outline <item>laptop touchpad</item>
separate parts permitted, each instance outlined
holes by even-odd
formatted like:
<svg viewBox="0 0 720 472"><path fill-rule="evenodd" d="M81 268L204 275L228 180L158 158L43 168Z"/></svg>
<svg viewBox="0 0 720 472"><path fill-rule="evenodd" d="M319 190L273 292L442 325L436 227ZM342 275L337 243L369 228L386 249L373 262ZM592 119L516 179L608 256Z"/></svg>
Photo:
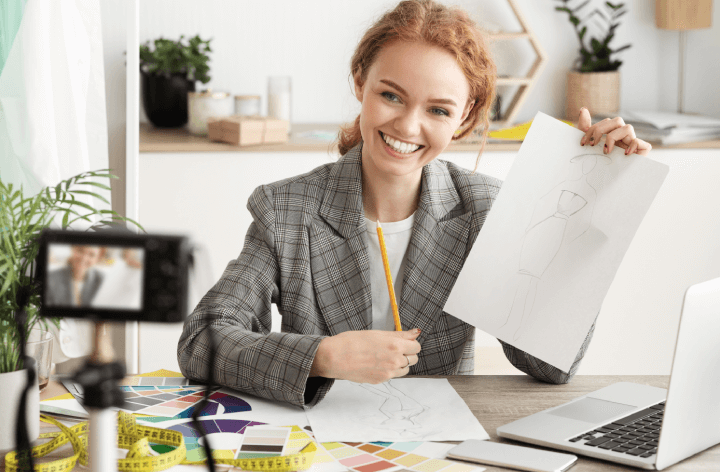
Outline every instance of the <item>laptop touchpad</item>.
<svg viewBox="0 0 720 472"><path fill-rule="evenodd" d="M636 409L638 407L587 397L556 409L548 413L548 414L591 423L601 423L624 413Z"/></svg>

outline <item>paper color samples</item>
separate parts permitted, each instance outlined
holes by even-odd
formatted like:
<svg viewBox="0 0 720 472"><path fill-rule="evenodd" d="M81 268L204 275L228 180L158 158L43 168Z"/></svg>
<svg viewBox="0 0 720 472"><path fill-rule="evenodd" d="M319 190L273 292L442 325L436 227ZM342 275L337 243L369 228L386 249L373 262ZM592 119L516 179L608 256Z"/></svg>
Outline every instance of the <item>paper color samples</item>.
<svg viewBox="0 0 720 472"><path fill-rule="evenodd" d="M246 431L247 427L264 424L245 420L223 419L199 420L200 425L208 436L213 449L230 450L234 453L238 451L227 442L231 441L237 444L234 437L228 438L227 434L236 435L241 435ZM168 427L167 429L177 431L183 435L187 450L186 457L188 461L195 461L204 460L206 457L203 447L199 439L201 435L191 421ZM153 449L160 452L153 444Z"/></svg>
<svg viewBox="0 0 720 472"><path fill-rule="evenodd" d="M190 418L192 414L204 396L204 387L197 386L191 387L163 386L120 386L125 399L125 403L122 409L130 412L166 418ZM215 392L210 395L210 401L199 415L206 416L227 413L251 411L250 405L238 397L220 392Z"/></svg>
<svg viewBox="0 0 720 472"><path fill-rule="evenodd" d="M291 432L291 427L254 426L246 428L242 437L242 442L235 457L239 459L278 456L285 455L285 451Z"/></svg>
<svg viewBox="0 0 720 472"><path fill-rule="evenodd" d="M444 444L429 442L399 442L351 443L331 442L321 444L341 465L354 472L481 472L484 468L443 459L447 451L455 445L451 444Z"/></svg>

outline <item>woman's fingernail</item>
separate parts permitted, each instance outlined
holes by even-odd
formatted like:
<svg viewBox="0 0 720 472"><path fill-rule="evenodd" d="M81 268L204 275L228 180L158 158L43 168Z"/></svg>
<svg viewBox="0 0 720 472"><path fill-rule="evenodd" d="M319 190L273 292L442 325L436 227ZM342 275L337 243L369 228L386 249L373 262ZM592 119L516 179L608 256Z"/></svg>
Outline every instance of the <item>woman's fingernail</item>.
<svg viewBox="0 0 720 472"><path fill-rule="evenodd" d="M581 145L584 145L585 143L585 138L584 136L581 140Z"/></svg>
<svg viewBox="0 0 720 472"><path fill-rule="evenodd" d="M580 109L580 113L581 112L586 109L585 107L581 107Z"/></svg>
<svg viewBox="0 0 720 472"><path fill-rule="evenodd" d="M421 333L421 329L417 328L416 328L413 330L414 334L420 335L419 334Z"/></svg>
<svg viewBox="0 0 720 472"><path fill-rule="evenodd" d="M604 147L604 153L607 154L608 152L608 147L606 144Z"/></svg>

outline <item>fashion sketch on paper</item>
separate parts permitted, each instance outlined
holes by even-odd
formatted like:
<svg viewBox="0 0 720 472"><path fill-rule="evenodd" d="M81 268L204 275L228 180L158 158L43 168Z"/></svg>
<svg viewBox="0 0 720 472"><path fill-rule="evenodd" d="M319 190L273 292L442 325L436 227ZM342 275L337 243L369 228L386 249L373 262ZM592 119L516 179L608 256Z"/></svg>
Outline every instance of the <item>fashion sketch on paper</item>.
<svg viewBox="0 0 720 472"><path fill-rule="evenodd" d="M391 380L383 383L375 385L369 384L358 384L363 388L370 392L383 398L384 400L379 409L380 417L373 417L373 426L383 430L395 432L399 438L407 438L415 436L422 430L423 426L420 416L430 408L409 396L394 386Z"/></svg>
<svg viewBox="0 0 720 472"><path fill-rule="evenodd" d="M569 161L568 178L559 184L537 201L531 221L525 231L520 253L518 270L514 278L514 296L506 320L500 327L508 326L508 332L512 334L513 340L519 339L534 321L534 303L536 298L538 285L560 250L581 236L589 229L592 222L593 211L598 193L611 178L605 168L613 161L603 154L583 154L574 157Z"/></svg>

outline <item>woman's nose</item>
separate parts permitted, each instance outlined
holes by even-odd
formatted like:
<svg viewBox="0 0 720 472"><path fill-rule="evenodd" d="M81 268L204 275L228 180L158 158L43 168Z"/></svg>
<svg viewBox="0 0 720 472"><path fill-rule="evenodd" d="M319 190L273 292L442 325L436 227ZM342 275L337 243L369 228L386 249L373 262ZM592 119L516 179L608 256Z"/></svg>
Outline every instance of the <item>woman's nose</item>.
<svg viewBox="0 0 720 472"><path fill-rule="evenodd" d="M400 138L411 138L419 135L421 128L421 120L418 111L413 109L407 109L395 120L395 127L397 130Z"/></svg>

